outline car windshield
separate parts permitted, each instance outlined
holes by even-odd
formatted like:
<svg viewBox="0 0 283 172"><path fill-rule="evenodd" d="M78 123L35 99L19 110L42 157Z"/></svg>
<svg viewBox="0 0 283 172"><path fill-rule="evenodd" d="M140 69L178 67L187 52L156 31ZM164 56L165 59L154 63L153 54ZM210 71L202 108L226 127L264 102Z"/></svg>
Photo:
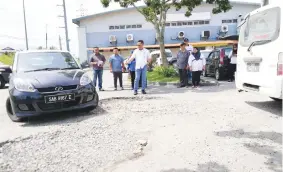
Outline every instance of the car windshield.
<svg viewBox="0 0 283 172"><path fill-rule="evenodd" d="M201 52L202 56L206 58L209 56L210 52L208 51L204 51L206 52Z"/></svg>
<svg viewBox="0 0 283 172"><path fill-rule="evenodd" d="M18 55L17 66L17 71L20 72L36 71L41 70L50 70L55 69L53 70L60 69L76 69L80 68L73 57L69 53L65 52L35 52L33 53L22 53Z"/></svg>
<svg viewBox="0 0 283 172"><path fill-rule="evenodd" d="M232 50L232 48L226 48L224 49L225 51L225 56L229 56L229 55Z"/></svg>
<svg viewBox="0 0 283 172"><path fill-rule="evenodd" d="M165 52L167 58L168 57L172 57L172 53L170 52Z"/></svg>

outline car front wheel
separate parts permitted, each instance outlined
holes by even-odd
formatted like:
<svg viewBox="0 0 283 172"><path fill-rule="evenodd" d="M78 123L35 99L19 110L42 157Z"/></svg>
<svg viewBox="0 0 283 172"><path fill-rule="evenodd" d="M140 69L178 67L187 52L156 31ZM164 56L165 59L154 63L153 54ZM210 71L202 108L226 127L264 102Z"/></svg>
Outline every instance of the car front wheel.
<svg viewBox="0 0 283 172"><path fill-rule="evenodd" d="M25 120L26 118L17 117L14 113L12 107L10 98L8 97L6 101L6 111L10 119L14 122L21 122Z"/></svg>

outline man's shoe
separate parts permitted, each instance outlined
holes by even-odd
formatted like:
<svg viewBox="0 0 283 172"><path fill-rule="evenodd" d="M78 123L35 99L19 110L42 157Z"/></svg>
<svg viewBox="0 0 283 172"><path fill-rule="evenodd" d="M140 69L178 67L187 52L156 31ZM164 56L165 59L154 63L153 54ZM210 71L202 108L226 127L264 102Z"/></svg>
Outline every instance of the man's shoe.
<svg viewBox="0 0 283 172"><path fill-rule="evenodd" d="M106 91L102 88L99 88L99 91Z"/></svg>
<svg viewBox="0 0 283 172"><path fill-rule="evenodd" d="M134 91L134 95L137 95L139 93L136 91Z"/></svg>
<svg viewBox="0 0 283 172"><path fill-rule="evenodd" d="M121 90L124 90L123 86L122 88L121 86Z"/></svg>
<svg viewBox="0 0 283 172"><path fill-rule="evenodd" d="M114 91L117 91L117 88L114 88Z"/></svg>
<svg viewBox="0 0 283 172"><path fill-rule="evenodd" d="M142 90L142 94L147 94L145 90Z"/></svg>

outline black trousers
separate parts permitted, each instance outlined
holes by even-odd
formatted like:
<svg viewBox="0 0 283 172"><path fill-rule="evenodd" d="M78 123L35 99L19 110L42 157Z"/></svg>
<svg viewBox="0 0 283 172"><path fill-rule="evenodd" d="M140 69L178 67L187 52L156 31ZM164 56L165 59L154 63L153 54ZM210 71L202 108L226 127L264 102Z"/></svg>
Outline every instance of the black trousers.
<svg viewBox="0 0 283 172"><path fill-rule="evenodd" d="M179 69L180 84L180 86L187 86L188 84L188 71L185 69Z"/></svg>
<svg viewBox="0 0 283 172"><path fill-rule="evenodd" d="M131 79L131 85L133 89L134 87L135 75L135 71L130 71ZM143 86L142 85L142 80L140 79L139 83L139 87ZM141 77L140 76L140 78L141 78Z"/></svg>
<svg viewBox="0 0 283 172"><path fill-rule="evenodd" d="M114 82L114 87L117 88L117 79L119 79L120 88L121 87L123 87L122 78L122 72L113 72Z"/></svg>
<svg viewBox="0 0 283 172"><path fill-rule="evenodd" d="M199 86L200 80L200 78L202 71L192 71L192 82L193 86Z"/></svg>
<svg viewBox="0 0 283 172"><path fill-rule="evenodd" d="M230 80L234 80L234 75L236 71L236 64L229 64L228 69L228 79Z"/></svg>

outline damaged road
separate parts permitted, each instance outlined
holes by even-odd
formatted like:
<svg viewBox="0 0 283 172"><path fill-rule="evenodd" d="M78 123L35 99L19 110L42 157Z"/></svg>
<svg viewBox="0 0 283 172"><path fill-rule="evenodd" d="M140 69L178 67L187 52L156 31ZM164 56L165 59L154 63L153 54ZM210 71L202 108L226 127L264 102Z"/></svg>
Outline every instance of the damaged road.
<svg viewBox="0 0 283 172"><path fill-rule="evenodd" d="M90 113L79 113L75 112L37 118L21 124L7 123L3 112L1 112L0 131L0 172L21 171L46 171L63 172L67 171L130 172L136 171L141 172L235 172L277 172L282 171L282 135L281 131L282 105L265 98L249 94L238 94L235 90L220 87L208 86L199 91L187 89L178 89L171 87L151 87L148 95L133 97L131 91L106 92L101 94L103 98L98 109Z"/></svg>

